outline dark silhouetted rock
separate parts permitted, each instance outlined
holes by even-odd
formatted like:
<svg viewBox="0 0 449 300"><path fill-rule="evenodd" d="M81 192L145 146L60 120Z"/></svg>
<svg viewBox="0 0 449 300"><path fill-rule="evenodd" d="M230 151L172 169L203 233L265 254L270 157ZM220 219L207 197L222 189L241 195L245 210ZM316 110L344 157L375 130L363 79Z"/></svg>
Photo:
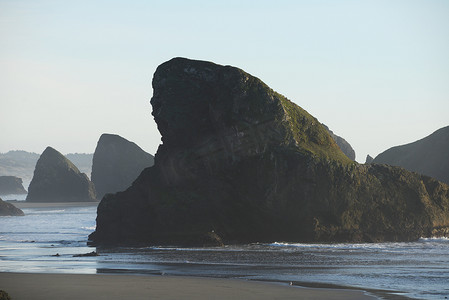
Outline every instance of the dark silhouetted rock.
<svg viewBox="0 0 449 300"><path fill-rule="evenodd" d="M0 216L24 216L24 214L22 210L16 207L12 204L4 201L0 198Z"/></svg>
<svg viewBox="0 0 449 300"><path fill-rule="evenodd" d="M368 154L366 158L365 164L369 164L373 162L374 158L373 160L373 157L372 157Z"/></svg>
<svg viewBox="0 0 449 300"><path fill-rule="evenodd" d="M449 125L436 131L430 135L418 141L408 144L391 148L378 155L374 160L373 163L385 164L402 167L410 171L416 172L433 177L448 184L449 184Z"/></svg>
<svg viewBox="0 0 449 300"><path fill-rule="evenodd" d="M27 192L24 188L22 183L22 179L14 176L0 176L0 195L21 194L26 194Z"/></svg>
<svg viewBox="0 0 449 300"><path fill-rule="evenodd" d="M90 257L99 256L98 252L94 251L91 252L82 254L76 254L72 256L74 257Z"/></svg>
<svg viewBox="0 0 449 300"><path fill-rule="evenodd" d="M76 166L60 153L51 147L47 147L40 157L36 164L34 175L29 187L29 192L25 201L36 202L75 202L94 201L96 200L94 187L92 183L85 174L80 172Z"/></svg>
<svg viewBox="0 0 449 300"><path fill-rule="evenodd" d="M152 100L153 115L163 140L155 156L155 165L144 170L127 191L106 195L98 205L96 231L89 236L93 244L156 244L197 245L283 241L302 242L371 241L408 241L435 235L449 235L449 186L430 178L395 167L379 165L360 165L345 156L323 125L304 110L272 90L261 81L237 68L217 65L209 62L175 58L159 66L154 74L153 83L154 92Z"/></svg>
<svg viewBox="0 0 449 300"><path fill-rule="evenodd" d="M39 159L40 155L36 153L28 152L21 150L15 150L4 153L0 153L0 175L11 176L16 176L23 179L24 185L26 188L31 181L38 158ZM73 153L65 155L82 173L90 174L92 167L92 160L93 154L86 154Z"/></svg>
<svg viewBox="0 0 449 300"><path fill-rule="evenodd" d="M134 143L123 138L118 135L108 134L102 134L99 140L93 158L93 162L91 179L95 186L98 199L101 199L107 193L114 193L120 191L126 190L144 169L154 164L154 157L143 150Z"/></svg>
<svg viewBox="0 0 449 300"><path fill-rule="evenodd" d="M343 152L347 157L354 161L356 156L355 153L355 152L351 145L343 138L339 136L334 134L324 123L323 125L326 129L330 135L334 140Z"/></svg>

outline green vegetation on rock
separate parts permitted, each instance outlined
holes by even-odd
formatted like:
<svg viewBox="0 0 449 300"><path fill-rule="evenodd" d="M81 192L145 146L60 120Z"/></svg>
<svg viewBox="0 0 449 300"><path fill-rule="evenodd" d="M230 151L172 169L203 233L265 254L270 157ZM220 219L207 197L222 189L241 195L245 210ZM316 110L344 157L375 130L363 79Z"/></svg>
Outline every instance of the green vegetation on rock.
<svg viewBox="0 0 449 300"><path fill-rule="evenodd" d="M127 244L131 243L193 245L284 241L299 242L329 242L344 241L353 242L408 241L430 236L449 236L449 187L431 178L393 167L377 165L359 165L345 156L322 124L303 109L272 90L260 80L237 68L181 58L175 58L159 66L153 77L153 115L163 140L155 156L155 165L144 170L127 191L105 196L99 205L96 231L89 237L94 243Z"/></svg>

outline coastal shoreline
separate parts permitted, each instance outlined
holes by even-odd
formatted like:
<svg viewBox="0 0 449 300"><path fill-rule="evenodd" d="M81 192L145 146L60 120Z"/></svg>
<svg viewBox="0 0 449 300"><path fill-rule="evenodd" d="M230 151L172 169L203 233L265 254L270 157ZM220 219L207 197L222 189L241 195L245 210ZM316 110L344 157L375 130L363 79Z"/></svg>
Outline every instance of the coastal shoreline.
<svg viewBox="0 0 449 300"><path fill-rule="evenodd" d="M21 209L36 208L50 208L55 207L59 208L76 207L82 207L99 206L97 205L101 202L100 201L84 202L33 202L23 201L7 200L6 202L13 204L16 207Z"/></svg>
<svg viewBox="0 0 449 300"><path fill-rule="evenodd" d="M6 291L13 300L30 299L41 300L62 299L112 299L233 299L359 299L380 299L362 290L344 289L315 288L292 286L279 283L230 279L224 279L193 277L170 276L132 275L102 274L9 273L0 271L0 289Z"/></svg>

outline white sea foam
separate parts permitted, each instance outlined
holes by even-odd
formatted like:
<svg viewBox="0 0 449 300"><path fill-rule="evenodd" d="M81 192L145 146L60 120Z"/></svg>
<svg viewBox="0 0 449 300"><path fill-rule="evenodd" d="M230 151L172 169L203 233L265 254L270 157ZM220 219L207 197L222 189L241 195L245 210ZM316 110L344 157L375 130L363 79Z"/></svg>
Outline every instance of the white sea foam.
<svg viewBox="0 0 449 300"><path fill-rule="evenodd" d="M96 226L83 226L85 227L80 227L85 230L89 230L93 231L96 230Z"/></svg>
<svg viewBox="0 0 449 300"><path fill-rule="evenodd" d="M27 194L11 194L7 195L2 195L1 198L2 200L6 201L10 200L25 201Z"/></svg>
<svg viewBox="0 0 449 300"><path fill-rule="evenodd" d="M62 213L66 211L65 209L59 209L49 210L45 210L27 209L23 209L26 215L34 215L51 214L57 214Z"/></svg>
<svg viewBox="0 0 449 300"><path fill-rule="evenodd" d="M434 237L426 238L422 237L418 240L421 242L449 242L449 238L447 237Z"/></svg>

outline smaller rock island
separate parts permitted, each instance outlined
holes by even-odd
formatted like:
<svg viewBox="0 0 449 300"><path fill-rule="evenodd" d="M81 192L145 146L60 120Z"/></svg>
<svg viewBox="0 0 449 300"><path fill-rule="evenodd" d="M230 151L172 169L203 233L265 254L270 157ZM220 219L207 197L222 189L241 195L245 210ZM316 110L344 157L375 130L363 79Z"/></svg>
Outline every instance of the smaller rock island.
<svg viewBox="0 0 449 300"><path fill-rule="evenodd" d="M150 154L141 149L138 145L118 135L112 134L102 134L98 142L93 158L92 172L91 177L95 187L98 200L108 193L114 193L126 190L140 174L146 168L154 165L154 157Z"/></svg>
<svg viewBox="0 0 449 300"><path fill-rule="evenodd" d="M0 195L22 194L26 194L27 192L23 186L23 182L22 179L14 176L0 176Z"/></svg>
<svg viewBox="0 0 449 300"><path fill-rule="evenodd" d="M80 172L76 166L62 154L51 147L47 147L40 157L36 164L33 177L29 187L29 192L25 201L34 202L75 202L96 201L96 195L94 186L85 173Z"/></svg>
<svg viewBox="0 0 449 300"><path fill-rule="evenodd" d="M4 201L0 198L0 216L24 216L24 214L22 210L16 207L12 204Z"/></svg>

